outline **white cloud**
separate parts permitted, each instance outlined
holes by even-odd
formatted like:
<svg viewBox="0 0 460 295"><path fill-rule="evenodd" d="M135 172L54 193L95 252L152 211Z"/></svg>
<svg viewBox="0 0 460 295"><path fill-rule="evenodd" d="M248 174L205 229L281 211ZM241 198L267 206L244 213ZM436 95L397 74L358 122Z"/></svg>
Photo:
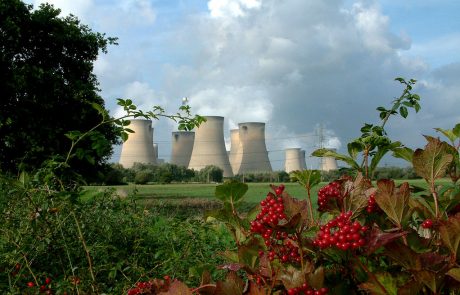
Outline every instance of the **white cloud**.
<svg viewBox="0 0 460 295"><path fill-rule="evenodd" d="M62 15L66 15L73 14L80 17L85 15L91 8L93 8L94 4L93 0L80 0L76 1L60 0L33 0L34 7L37 8L40 4L45 3L53 4L57 8L61 9Z"/></svg>
<svg viewBox="0 0 460 295"><path fill-rule="evenodd" d="M261 0L210 0L208 3L208 8L210 11L210 15L217 18L222 17L241 17L246 16L248 11L254 9L259 9L261 6Z"/></svg>

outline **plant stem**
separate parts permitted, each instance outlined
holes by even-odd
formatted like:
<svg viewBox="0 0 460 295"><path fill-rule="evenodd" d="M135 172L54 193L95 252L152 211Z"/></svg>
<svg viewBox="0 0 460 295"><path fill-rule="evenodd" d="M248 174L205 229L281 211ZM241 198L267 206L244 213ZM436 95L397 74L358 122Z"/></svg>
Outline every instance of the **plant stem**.
<svg viewBox="0 0 460 295"><path fill-rule="evenodd" d="M361 266L368 275L372 277L372 279L376 282L379 287L383 292L385 294L389 294L387 290L385 288L380 282L374 274L368 269L366 265L365 265L360 261L359 257L355 256L354 255L354 260Z"/></svg>
<svg viewBox="0 0 460 295"><path fill-rule="evenodd" d="M74 213L75 212L71 212L72 215L76 224L80 239L81 239L83 247L85 251L87 260L89 265L89 269L93 282L95 283L96 281L92 265L92 260L84 238L78 221Z"/></svg>
<svg viewBox="0 0 460 295"><path fill-rule="evenodd" d="M311 197L311 190L309 186L307 188L306 186L308 197L308 201L310 212L311 224L316 223L316 221L314 217L313 212Z"/></svg>

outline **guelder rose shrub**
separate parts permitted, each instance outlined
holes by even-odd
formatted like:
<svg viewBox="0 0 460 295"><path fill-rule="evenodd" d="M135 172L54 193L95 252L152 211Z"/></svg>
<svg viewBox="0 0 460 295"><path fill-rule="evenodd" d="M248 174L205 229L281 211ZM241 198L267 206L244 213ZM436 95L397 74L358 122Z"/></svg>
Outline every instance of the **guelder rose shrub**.
<svg viewBox="0 0 460 295"><path fill-rule="evenodd" d="M216 197L223 202L223 208L206 214L226 224L235 240L237 251L228 250L220 253L228 262L217 267L228 270L228 277L224 280L213 283L204 271L201 285L195 288L189 288L176 279L169 283L168 290L162 291L155 289L143 290L139 294L364 294L460 294L460 268L458 259L460 240L460 163L459 158L460 136L460 123L452 129L437 129L448 141L426 135L426 147L413 150L389 138L384 128L389 118L394 115L408 116L408 109L420 110L419 96L411 92L416 81L396 78L405 88L401 96L394 100L391 108L379 107L380 124L365 124L361 129L361 136L348 144L348 154L344 155L324 149L317 150L312 155L333 157L348 164L351 168L352 173L335 180L319 189L316 202L312 201L311 189L320 183L320 172L314 170L294 171L290 178L306 188L308 199L301 200L291 197L283 185L271 186L272 191L249 213L243 215L238 211L248 187L245 183L229 182L216 187ZM407 182L399 183L391 179L372 180L379 162L387 152L411 163L415 171L427 184L423 187L416 187ZM361 162L356 160L361 154Z"/></svg>

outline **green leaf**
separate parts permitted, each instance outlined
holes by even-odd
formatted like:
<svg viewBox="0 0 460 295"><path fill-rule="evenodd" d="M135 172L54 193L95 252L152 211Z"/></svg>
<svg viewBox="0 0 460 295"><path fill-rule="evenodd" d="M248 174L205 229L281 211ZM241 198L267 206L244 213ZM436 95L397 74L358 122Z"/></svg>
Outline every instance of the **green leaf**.
<svg viewBox="0 0 460 295"><path fill-rule="evenodd" d="M460 137L460 123L456 124L452 131L454 135L457 135L455 136Z"/></svg>
<svg viewBox="0 0 460 295"><path fill-rule="evenodd" d="M316 185L320 183L321 179L321 172L318 170L304 170L300 171L294 171L290 173L290 177L292 181L297 181L297 182L308 190L309 190Z"/></svg>
<svg viewBox="0 0 460 295"><path fill-rule="evenodd" d="M399 109L400 114L403 118L407 118L408 114L408 111L406 107L405 106L401 106Z"/></svg>
<svg viewBox="0 0 460 295"><path fill-rule="evenodd" d="M393 149L392 148L393 154L393 156L397 158L403 159L411 163L412 163L414 151L411 149L407 147L398 147Z"/></svg>
<svg viewBox="0 0 460 295"><path fill-rule="evenodd" d="M440 132L446 136L451 142L453 142L459 137L452 131L454 130L447 130L440 128L433 128L437 131Z"/></svg>
<svg viewBox="0 0 460 295"><path fill-rule="evenodd" d="M389 219L399 227L401 227L401 223L407 212L409 208L408 204L409 202L410 190L409 185L406 181L400 186L399 190L395 190L395 185L393 180L387 180L383 179L376 182L378 189L375 195L375 199L380 208L385 212Z"/></svg>
<svg viewBox="0 0 460 295"><path fill-rule="evenodd" d="M397 282L390 274L385 272L386 273L377 273L374 275L370 276L368 281L359 285L360 289L367 291L371 294L376 295L386 295L390 294L393 295L397 295Z"/></svg>
<svg viewBox="0 0 460 295"><path fill-rule="evenodd" d="M215 191L215 195L216 197L224 202L234 204L240 201L247 191L248 189L248 185L244 183L239 182L235 182L231 181L233 182L228 182L223 184L216 187Z"/></svg>
<svg viewBox="0 0 460 295"><path fill-rule="evenodd" d="M349 154L352 159L356 160L357 157L359 153L363 151L365 147L363 143L358 139L351 142L347 145L348 151Z"/></svg>
<svg viewBox="0 0 460 295"><path fill-rule="evenodd" d="M425 136L429 143L425 147L425 149L418 149L414 152L413 159L413 163L414 169L417 174L425 179L428 183L433 184L435 180L444 176L447 168L453 159L452 155L447 153L448 144L439 140L439 139L428 136Z"/></svg>
<svg viewBox="0 0 460 295"><path fill-rule="evenodd" d="M123 141L124 142L126 142L127 141L129 136L127 132L122 132L120 135Z"/></svg>
<svg viewBox="0 0 460 295"><path fill-rule="evenodd" d="M450 269L447 273L447 275L451 276L453 278L459 282L460 282L460 268L454 268Z"/></svg>
<svg viewBox="0 0 460 295"><path fill-rule="evenodd" d="M361 168L360 167L353 158L350 157L345 155L339 154L333 151L326 149L322 148L324 149L319 149L315 150L312 154L312 156L321 157L332 157L336 159L344 162L351 166L354 169L358 170Z"/></svg>
<svg viewBox="0 0 460 295"><path fill-rule="evenodd" d="M92 102L91 104L92 108L94 108L104 119L107 115L107 111L99 104Z"/></svg>
<svg viewBox="0 0 460 295"><path fill-rule="evenodd" d="M239 295L243 294L244 283L241 278L238 277L235 272L230 272L227 276L226 280L224 281L218 281L216 284L216 289L214 294L217 295ZM180 293L173 293L176 294L182 294ZM188 292L187 295L189 294Z"/></svg>
<svg viewBox="0 0 460 295"><path fill-rule="evenodd" d="M399 142L394 142L389 145L381 146L379 146L377 151L373 157L372 158L369 168L369 174L372 175L376 168L377 168L378 164L385 154L389 151L400 146L402 144Z"/></svg>

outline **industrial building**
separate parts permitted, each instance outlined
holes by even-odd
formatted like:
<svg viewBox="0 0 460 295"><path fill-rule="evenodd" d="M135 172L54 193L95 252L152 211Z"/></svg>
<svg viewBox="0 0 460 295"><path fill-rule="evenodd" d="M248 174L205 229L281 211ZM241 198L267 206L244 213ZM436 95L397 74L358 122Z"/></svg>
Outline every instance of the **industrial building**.
<svg viewBox="0 0 460 295"><path fill-rule="evenodd" d="M171 158L170 163L180 166L188 167L190 162L191 156L193 150L195 135L195 133L190 131L177 131L172 133L172 147Z"/></svg>
<svg viewBox="0 0 460 295"><path fill-rule="evenodd" d="M151 120L139 119L131 119L128 128L132 129L135 133L130 133L127 141L123 143L119 163L125 168L131 168L135 162L136 163L155 164L156 162L155 155L155 151L153 141L153 129Z"/></svg>

